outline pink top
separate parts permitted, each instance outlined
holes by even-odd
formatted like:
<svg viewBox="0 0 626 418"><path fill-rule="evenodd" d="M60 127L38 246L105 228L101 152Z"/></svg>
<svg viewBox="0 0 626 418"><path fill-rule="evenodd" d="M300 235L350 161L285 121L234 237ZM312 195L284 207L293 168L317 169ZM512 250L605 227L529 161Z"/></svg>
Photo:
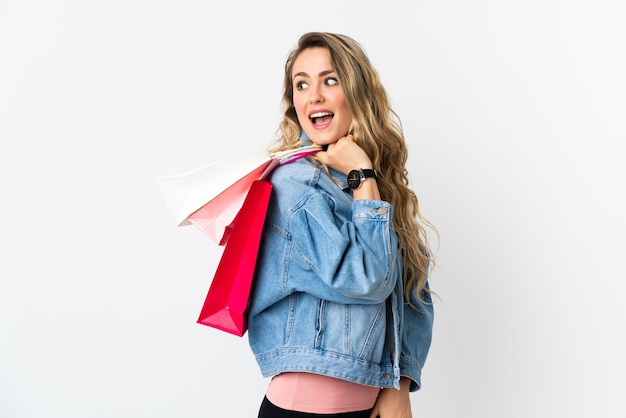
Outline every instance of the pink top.
<svg viewBox="0 0 626 418"><path fill-rule="evenodd" d="M271 381L266 394L268 400L277 406L284 409L310 413L327 414L367 410L373 407L380 389L376 387L368 386L326 376L310 373L290 372L277 375Z"/></svg>

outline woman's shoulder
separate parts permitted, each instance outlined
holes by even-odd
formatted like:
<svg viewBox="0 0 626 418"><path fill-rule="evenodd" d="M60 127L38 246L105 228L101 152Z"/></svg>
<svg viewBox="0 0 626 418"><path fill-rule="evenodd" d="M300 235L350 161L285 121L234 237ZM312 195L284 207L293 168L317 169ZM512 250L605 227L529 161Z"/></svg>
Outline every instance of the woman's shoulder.
<svg viewBox="0 0 626 418"><path fill-rule="evenodd" d="M291 184L297 183L297 184L314 186L319 181L320 169L316 167L309 161L303 158L296 161L279 166L272 174L272 184L276 187L280 187Z"/></svg>
<svg viewBox="0 0 626 418"><path fill-rule="evenodd" d="M283 165L277 168L272 175L271 182L278 193L298 199L306 196L310 196L321 193L325 193L331 195L344 194L342 183L341 179L333 179L320 167L306 159L302 159Z"/></svg>

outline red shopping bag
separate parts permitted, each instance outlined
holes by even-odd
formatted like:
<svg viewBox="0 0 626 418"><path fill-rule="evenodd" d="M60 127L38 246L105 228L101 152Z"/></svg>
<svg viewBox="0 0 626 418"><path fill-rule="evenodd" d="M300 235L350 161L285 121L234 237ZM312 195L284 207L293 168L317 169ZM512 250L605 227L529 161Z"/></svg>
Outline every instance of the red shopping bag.
<svg viewBox="0 0 626 418"><path fill-rule="evenodd" d="M257 257L262 232L272 188L271 182L263 180L257 180L252 183L241 208L233 222L230 234L197 322L238 336L243 336L247 330L247 309Z"/></svg>

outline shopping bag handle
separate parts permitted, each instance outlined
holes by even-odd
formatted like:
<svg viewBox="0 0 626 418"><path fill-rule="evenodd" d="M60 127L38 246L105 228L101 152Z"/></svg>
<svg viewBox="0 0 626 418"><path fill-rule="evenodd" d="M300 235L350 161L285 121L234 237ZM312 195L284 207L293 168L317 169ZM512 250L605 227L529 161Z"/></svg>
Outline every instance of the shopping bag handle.
<svg viewBox="0 0 626 418"><path fill-rule="evenodd" d="M283 165L314 154L320 151L325 150L325 146L315 145L307 145L309 146L298 147L298 148L281 151L270 154L270 158L275 159L279 161L279 165Z"/></svg>

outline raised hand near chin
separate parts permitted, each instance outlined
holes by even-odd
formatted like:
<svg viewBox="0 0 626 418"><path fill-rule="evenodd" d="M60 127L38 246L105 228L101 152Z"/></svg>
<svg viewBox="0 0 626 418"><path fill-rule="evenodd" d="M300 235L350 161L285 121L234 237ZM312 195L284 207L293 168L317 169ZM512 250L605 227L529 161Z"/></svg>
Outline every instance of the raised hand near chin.
<svg viewBox="0 0 626 418"><path fill-rule="evenodd" d="M319 152L315 155L322 163L342 173L347 174L352 170L362 168L373 168L371 160L365 152L354 140L353 135L347 135L334 142L336 143L329 144L325 152Z"/></svg>

